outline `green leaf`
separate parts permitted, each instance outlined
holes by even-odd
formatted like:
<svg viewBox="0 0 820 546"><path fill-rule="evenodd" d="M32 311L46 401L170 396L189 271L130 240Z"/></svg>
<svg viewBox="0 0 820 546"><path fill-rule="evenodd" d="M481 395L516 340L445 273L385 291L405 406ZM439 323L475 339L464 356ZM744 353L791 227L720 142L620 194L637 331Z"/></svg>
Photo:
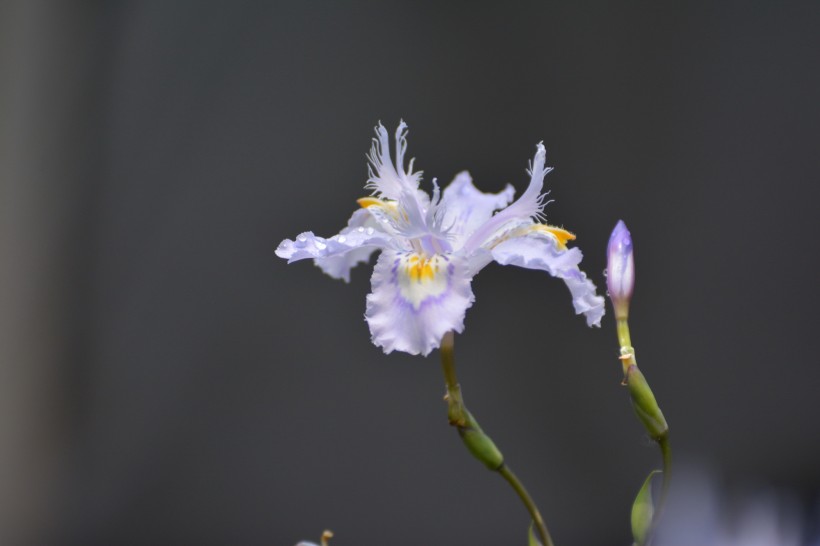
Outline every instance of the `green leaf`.
<svg viewBox="0 0 820 546"><path fill-rule="evenodd" d="M633 504L631 514L631 523L633 536L634 540L637 545L643 545L648 537L649 532L651 528L654 512L654 506L651 486L652 478L657 474L662 472L658 470L653 470L648 476L638 493Z"/></svg>
<svg viewBox="0 0 820 546"><path fill-rule="evenodd" d="M531 522L529 527L528 538L528 546L542 546L539 540L536 538L534 530L534 522Z"/></svg>

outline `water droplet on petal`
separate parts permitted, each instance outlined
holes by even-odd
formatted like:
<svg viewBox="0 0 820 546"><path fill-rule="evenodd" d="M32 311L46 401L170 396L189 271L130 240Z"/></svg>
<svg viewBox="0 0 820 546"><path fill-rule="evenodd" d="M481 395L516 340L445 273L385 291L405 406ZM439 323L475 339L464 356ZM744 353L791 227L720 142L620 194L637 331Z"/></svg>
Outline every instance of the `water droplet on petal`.
<svg viewBox="0 0 820 546"><path fill-rule="evenodd" d="M368 227L366 231L366 233L368 236L373 235L374 231L375 231L374 228L370 227Z"/></svg>
<svg viewBox="0 0 820 546"><path fill-rule="evenodd" d="M308 238L304 235L300 235L297 237L297 241L300 242L305 242L307 239Z"/></svg>
<svg viewBox="0 0 820 546"><path fill-rule="evenodd" d="M606 268L603 271L603 275L605 279L608 275L608 271Z"/></svg>
<svg viewBox="0 0 820 546"><path fill-rule="evenodd" d="M364 228L362 227L360 227L356 230L360 233L363 233L364 232Z"/></svg>
<svg viewBox="0 0 820 546"><path fill-rule="evenodd" d="M343 235L339 235L337 239L339 243L345 243L346 239L347 238Z"/></svg>

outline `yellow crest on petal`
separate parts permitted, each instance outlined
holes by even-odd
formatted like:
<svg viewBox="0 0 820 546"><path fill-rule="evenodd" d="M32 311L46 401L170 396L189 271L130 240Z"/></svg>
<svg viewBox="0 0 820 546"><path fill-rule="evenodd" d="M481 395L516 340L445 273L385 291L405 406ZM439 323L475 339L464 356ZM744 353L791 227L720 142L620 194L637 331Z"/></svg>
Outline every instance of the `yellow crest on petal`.
<svg viewBox="0 0 820 546"><path fill-rule="evenodd" d="M380 199L372 197L366 197L357 199L357 203L363 208L367 208L371 206L382 206L384 202Z"/></svg>
<svg viewBox="0 0 820 546"><path fill-rule="evenodd" d="M576 236L572 233L564 229L544 224L535 224L528 229L531 231L552 234L557 240L559 248L566 249L566 243L571 240L575 240Z"/></svg>
<svg viewBox="0 0 820 546"><path fill-rule="evenodd" d="M574 234L564 229L549 225L536 223L536 224L527 225L511 231L504 234L504 236L494 241L492 246L495 246L503 242L516 237L521 237L533 232L537 233L548 234L554 239L559 249L563 250L567 249L566 242L577 238Z"/></svg>
<svg viewBox="0 0 820 546"><path fill-rule="evenodd" d="M425 300L436 297L446 292L448 285L448 262L446 258L440 255L434 255L428 258L416 253L411 253L403 256L399 259L396 268L396 280L402 297L418 309Z"/></svg>
<svg viewBox="0 0 820 546"><path fill-rule="evenodd" d="M357 199L357 203L363 208L376 207L381 208L395 215L398 209L398 205L396 201L388 200L384 200L372 197L365 197L363 198Z"/></svg>

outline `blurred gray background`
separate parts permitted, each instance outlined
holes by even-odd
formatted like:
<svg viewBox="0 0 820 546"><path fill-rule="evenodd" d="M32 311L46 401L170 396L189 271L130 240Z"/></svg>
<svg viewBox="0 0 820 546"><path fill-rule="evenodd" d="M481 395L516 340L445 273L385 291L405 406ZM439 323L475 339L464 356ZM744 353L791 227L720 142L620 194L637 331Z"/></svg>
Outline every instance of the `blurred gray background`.
<svg viewBox="0 0 820 546"><path fill-rule="evenodd" d="M617 219L625 219L635 238L638 282L630 322L639 360L670 421L677 460L709 469L725 490L762 487L788 493L811 524L820 489L820 360L817 347L820 213L820 5L816 2L578 2L417 4L408 2L30 2L0 3L0 533L5 545L291 545L332 528L335 546L386 544L393 546L524 544L528 519L511 490L466 454L447 422L438 356L383 355L370 341L363 314L371 267L355 269L350 286L326 277L308 261L288 266L272 253L279 241L307 229L330 236L345 224L366 179L365 156L376 121L393 128L402 117L410 126L409 153L428 180L448 181L465 168L484 191L526 187L525 165L542 139L548 150L549 221L573 230L585 254L584 269L602 286L606 241ZM455 348L467 402L537 499L559 545L628 544L630 502L658 455L633 416L621 381L614 324L608 314L600 330L590 330L573 313L564 285L540 272L489 266L472 283L477 299Z"/></svg>

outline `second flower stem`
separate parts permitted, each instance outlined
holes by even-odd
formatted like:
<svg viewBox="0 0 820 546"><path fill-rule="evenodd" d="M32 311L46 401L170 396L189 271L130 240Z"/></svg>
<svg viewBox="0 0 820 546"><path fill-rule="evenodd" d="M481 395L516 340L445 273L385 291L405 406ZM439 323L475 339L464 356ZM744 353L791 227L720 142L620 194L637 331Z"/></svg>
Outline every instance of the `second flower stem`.
<svg viewBox="0 0 820 546"><path fill-rule="evenodd" d="M517 493L529 512L535 526L541 538L542 543L546 546L554 546L552 540L545 523L536 505L524 486L508 466L503 465L497 470Z"/></svg>
<svg viewBox="0 0 820 546"><path fill-rule="evenodd" d="M515 491L528 511L544 546L554 546L542 516L536 505L524 486L514 473L504 462L503 457L493 442L481 429L477 422L464 405L463 399L455 370L454 349L454 332L449 332L442 337L441 349L442 365L447 390L448 416L450 424L456 427L465 444L474 456L480 460L491 470L498 472L510 485Z"/></svg>

